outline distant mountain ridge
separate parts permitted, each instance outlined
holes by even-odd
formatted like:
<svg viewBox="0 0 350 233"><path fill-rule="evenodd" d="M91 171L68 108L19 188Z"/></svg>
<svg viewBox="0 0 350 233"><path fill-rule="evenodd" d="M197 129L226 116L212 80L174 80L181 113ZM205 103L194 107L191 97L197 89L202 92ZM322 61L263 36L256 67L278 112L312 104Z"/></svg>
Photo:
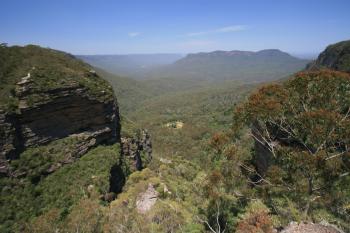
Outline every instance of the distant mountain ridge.
<svg viewBox="0 0 350 233"><path fill-rule="evenodd" d="M277 49L267 49L255 52L234 50L232 51L216 51L205 53L205 52L190 54L170 65L165 66L153 69L148 73L147 72L146 77L152 77L159 78L163 77L168 78L186 78L198 80L220 81L227 80L240 80L252 82L258 82L278 79L292 74L304 68L309 61L304 59L299 59Z"/></svg>
<svg viewBox="0 0 350 233"><path fill-rule="evenodd" d="M76 56L93 66L98 67L116 75L123 76L127 76L136 79L154 79L167 78L198 81L218 81L237 80L249 82L260 82L281 79L305 68L310 61L309 60L297 58L277 49L267 49L256 52L235 50L229 51L219 51L194 53L183 56L179 54L156 54L112 55L88 55Z"/></svg>
<svg viewBox="0 0 350 233"><path fill-rule="evenodd" d="M124 76L137 77L146 70L157 67L170 64L182 58L184 56L180 54L171 54L166 53L162 54L137 54L115 55L75 55L80 59L88 63L93 66L101 68L111 73Z"/></svg>
<svg viewBox="0 0 350 233"><path fill-rule="evenodd" d="M289 55L288 53L280 51L281 50L275 49L264 49L266 50L261 50L256 52L252 51L237 50L227 51L222 50L218 50L211 52L206 52L192 53L187 55L188 57L195 56L201 56L205 55L210 56L214 55L235 56L243 56L241 55L252 56L257 54L260 55L271 55L282 54Z"/></svg>

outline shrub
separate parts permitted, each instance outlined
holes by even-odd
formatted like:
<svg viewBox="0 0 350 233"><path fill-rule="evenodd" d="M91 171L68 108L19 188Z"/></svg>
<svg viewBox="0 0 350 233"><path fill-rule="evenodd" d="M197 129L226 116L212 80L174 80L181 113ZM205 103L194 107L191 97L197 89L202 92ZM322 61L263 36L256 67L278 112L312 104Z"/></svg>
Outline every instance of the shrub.
<svg viewBox="0 0 350 233"><path fill-rule="evenodd" d="M254 139L256 144L265 149L261 151L256 146L255 159L262 159L267 162L267 172L262 167L251 173L258 182L254 183L255 187L267 202L274 198L285 197L300 213L312 215L312 211L321 208L329 209L336 215L347 221L348 215L333 206L344 206L343 200L346 200L346 192L337 192L336 190L345 189L344 182L347 178L350 167L349 159L350 137L350 75L342 72L324 70L313 72L303 72L296 74L293 78L282 84L272 84L263 87L249 97L248 101L239 106L235 111L233 130L238 131L242 130L242 125L249 126L253 130L250 134ZM247 163L247 167L255 162ZM337 205L340 201L343 204Z"/></svg>
<svg viewBox="0 0 350 233"><path fill-rule="evenodd" d="M270 216L269 215L269 209L260 201L253 201L249 203L249 204L246 208L244 213L239 221L237 226L236 233L271 233L275 232L273 228L272 220Z"/></svg>

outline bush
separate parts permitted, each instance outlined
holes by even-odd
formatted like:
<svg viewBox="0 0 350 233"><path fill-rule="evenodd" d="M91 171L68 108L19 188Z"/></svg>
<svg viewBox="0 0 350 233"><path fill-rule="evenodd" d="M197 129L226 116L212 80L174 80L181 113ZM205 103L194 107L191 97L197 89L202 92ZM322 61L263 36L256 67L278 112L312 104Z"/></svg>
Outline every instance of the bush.
<svg viewBox="0 0 350 233"><path fill-rule="evenodd" d="M261 201L257 200L258 201L253 201L249 203L245 210L245 213L241 216L237 226L236 233L271 233L275 232L273 226L271 217L269 215L269 210Z"/></svg>
<svg viewBox="0 0 350 233"><path fill-rule="evenodd" d="M1 222L0 229L1 232L19 232L23 231L23 225L28 222L34 220L33 230L40 232L51 232L44 230L52 224L52 229L56 227L66 227L61 225L65 219L79 202L89 196L98 200L98 196L109 192L110 186L110 172L112 167L121 165L120 153L118 144L110 146L100 146L91 150L81 158L71 164L64 165L53 173L48 175L45 172L49 165L61 160L65 156L65 152L62 147L69 149L73 148L77 141L66 138L52 142L47 145L29 149L24 152L19 160L15 160L10 164L20 171L25 171L28 175L20 178L1 178L0 183L2 188L0 198L0 218ZM125 178L122 171L116 178L121 179ZM36 221L40 222L42 228L36 225ZM89 191L88 186L95 187Z"/></svg>

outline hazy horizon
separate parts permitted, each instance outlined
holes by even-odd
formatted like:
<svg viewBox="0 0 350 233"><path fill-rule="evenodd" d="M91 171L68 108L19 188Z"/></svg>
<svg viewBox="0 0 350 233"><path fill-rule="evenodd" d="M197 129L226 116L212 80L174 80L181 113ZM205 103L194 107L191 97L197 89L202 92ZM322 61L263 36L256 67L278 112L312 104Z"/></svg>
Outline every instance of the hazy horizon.
<svg viewBox="0 0 350 233"><path fill-rule="evenodd" d="M208 53L212 52L219 51L219 50L212 50L210 51L200 51L192 53L165 53L161 52L157 53L122 53L102 54L75 54L73 55L80 56L139 56L160 55L177 55L185 57L185 56L189 54L200 53L205 52L203 53ZM303 59L313 59L317 58L319 54L321 51L317 53L287 53L290 54L292 56ZM257 52L262 50L253 51L251 50L238 50L240 51L244 51ZM231 50L225 50L228 51L233 51ZM287 52L282 50L281 50L283 52ZM277 48L272 48L275 49L279 49ZM220 51L224 51L222 50L220 50Z"/></svg>
<svg viewBox="0 0 350 233"><path fill-rule="evenodd" d="M185 57L186 55L198 53L209 53L217 51L242 51L257 52L262 50L239 50L233 49L235 50L219 50L201 51L186 53L168 52L162 52L154 53L156 52L144 53L106 53L86 54L72 54L76 56L136 56L163 55L177 55ZM290 53L286 51L281 50L283 52L286 52L292 56L303 59L313 59L317 58L320 52L324 50L324 49L319 52L311 53ZM5 42L1 41L1 43L4 43L9 45L10 46L18 46L37 45L43 47L42 45L38 44L12 44ZM265 49L261 49L263 50L276 49L280 50L280 49L276 48L267 48ZM48 48L56 50L60 50L60 49L55 48L47 47ZM67 52L70 53L69 51L61 50L61 51Z"/></svg>

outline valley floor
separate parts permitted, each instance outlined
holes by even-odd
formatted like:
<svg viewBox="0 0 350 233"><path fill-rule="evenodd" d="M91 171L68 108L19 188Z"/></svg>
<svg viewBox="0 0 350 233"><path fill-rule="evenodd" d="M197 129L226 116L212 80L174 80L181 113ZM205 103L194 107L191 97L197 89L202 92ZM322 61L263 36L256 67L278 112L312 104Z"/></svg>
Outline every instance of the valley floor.
<svg viewBox="0 0 350 233"><path fill-rule="evenodd" d="M123 105L121 105L122 124L124 128L122 134L126 135L131 134L133 129L144 128L148 130L152 138L153 148L153 159L150 165L142 171L131 175L124 188L124 192L120 194L115 202L110 206L122 208L122 201L130 198L134 200L151 185L155 187L159 194L157 202L141 221L159 219L158 223L143 225L135 222L129 226L129 231L154 232L205 232L203 220L206 220L206 210L210 202L203 192L205 188L208 172L212 168L208 143L214 133L229 128L232 123L232 112L236 103L243 100L257 85L246 85L236 82L225 84L213 84L183 91L180 90L146 99L137 106L135 111L130 111L123 114ZM135 209L132 217L140 218ZM151 228L147 230L140 230L142 226Z"/></svg>

